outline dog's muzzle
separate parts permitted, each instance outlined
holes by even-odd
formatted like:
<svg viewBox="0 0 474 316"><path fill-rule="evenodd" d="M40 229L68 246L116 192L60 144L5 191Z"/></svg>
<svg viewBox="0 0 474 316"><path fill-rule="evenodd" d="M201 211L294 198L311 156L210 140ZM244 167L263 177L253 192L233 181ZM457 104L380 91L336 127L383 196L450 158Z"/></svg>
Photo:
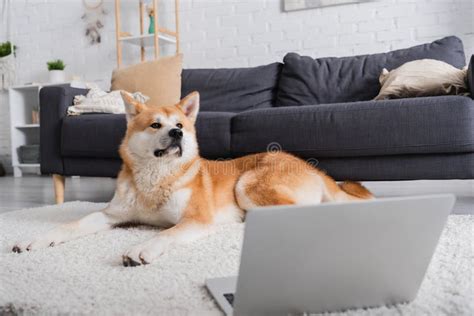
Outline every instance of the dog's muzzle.
<svg viewBox="0 0 474 316"><path fill-rule="evenodd" d="M171 139L172 139L171 144L167 147L163 149L158 149L154 151L154 156L157 157L161 157L167 154L172 153L176 153L179 155L177 156L182 156L182 150L181 141L183 137L183 133L181 129L177 128L174 128L169 130L168 134Z"/></svg>

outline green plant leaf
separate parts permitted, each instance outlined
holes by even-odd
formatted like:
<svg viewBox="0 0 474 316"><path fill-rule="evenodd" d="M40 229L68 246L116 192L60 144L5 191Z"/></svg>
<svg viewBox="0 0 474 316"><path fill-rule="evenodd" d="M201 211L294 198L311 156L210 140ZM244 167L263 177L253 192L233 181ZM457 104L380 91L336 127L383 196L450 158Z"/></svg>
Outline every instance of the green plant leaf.
<svg viewBox="0 0 474 316"><path fill-rule="evenodd" d="M57 59L47 62L48 71L49 70L64 70L66 66L62 60L61 59Z"/></svg>
<svg viewBox="0 0 474 316"><path fill-rule="evenodd" d="M10 55L12 52L12 46L10 42L8 41L4 42L1 42L0 45L0 58L3 57ZM16 47L17 46L13 46L13 50L15 51Z"/></svg>

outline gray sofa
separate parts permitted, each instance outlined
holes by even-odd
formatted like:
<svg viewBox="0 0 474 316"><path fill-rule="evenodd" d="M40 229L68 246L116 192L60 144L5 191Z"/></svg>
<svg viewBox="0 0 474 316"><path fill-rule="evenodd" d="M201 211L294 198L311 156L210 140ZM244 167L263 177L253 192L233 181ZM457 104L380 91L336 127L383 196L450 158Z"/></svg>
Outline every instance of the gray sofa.
<svg viewBox="0 0 474 316"><path fill-rule="evenodd" d="M252 68L220 69L185 69L182 74L182 96L196 89L201 95L201 111L196 122L201 155L208 159L231 158L277 148L293 153L305 159L310 159L338 180L474 179L474 100L465 96L442 96L380 101L373 101L380 88L378 77L383 67L393 69L408 61L425 58L442 60L458 68L465 66L465 57L461 40L455 37L447 37L432 43L387 53L352 57L315 59L288 53L283 62ZM74 96L88 91L65 86L44 87L40 92L41 120L41 171L46 174L115 177L121 165L118 148L126 129L125 115L103 114L90 114L78 116L67 116L66 111ZM469 73L469 84L472 92L472 58Z"/></svg>

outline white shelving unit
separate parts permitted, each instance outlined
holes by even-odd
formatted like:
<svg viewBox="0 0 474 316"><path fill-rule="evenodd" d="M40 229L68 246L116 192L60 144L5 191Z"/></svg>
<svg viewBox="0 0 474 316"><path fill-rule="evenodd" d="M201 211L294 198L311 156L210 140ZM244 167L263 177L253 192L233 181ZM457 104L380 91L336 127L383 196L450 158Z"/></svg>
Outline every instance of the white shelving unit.
<svg viewBox="0 0 474 316"><path fill-rule="evenodd" d="M20 162L18 154L18 148L23 145L40 144L40 139L39 135L40 131L40 124L32 124L32 113L33 109L39 109L39 93L42 87L52 84L34 84L30 85L13 86L9 88L10 123L11 133L11 147L12 165L15 177L21 177L24 171L33 172L40 175L40 164L26 164Z"/></svg>
<svg viewBox="0 0 474 316"><path fill-rule="evenodd" d="M39 124L25 124L23 125L17 125L16 128L20 129L35 128L39 128Z"/></svg>

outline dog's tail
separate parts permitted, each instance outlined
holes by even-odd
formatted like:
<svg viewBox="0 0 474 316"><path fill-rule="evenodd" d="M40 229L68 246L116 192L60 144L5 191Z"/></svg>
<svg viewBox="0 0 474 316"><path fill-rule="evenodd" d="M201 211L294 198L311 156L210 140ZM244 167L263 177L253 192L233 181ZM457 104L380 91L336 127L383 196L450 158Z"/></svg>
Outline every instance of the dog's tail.
<svg viewBox="0 0 474 316"><path fill-rule="evenodd" d="M345 181L342 183L338 184L340 188L345 194L346 195L344 199L345 200L365 200L374 199L373 195L368 189L358 182L349 181Z"/></svg>

